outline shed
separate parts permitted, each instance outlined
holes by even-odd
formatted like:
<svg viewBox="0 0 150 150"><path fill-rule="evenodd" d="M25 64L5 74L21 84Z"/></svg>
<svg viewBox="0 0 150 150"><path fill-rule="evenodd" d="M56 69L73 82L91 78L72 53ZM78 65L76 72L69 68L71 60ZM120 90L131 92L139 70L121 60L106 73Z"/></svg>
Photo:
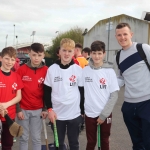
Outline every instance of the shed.
<svg viewBox="0 0 150 150"><path fill-rule="evenodd" d="M145 43L150 44L150 23L147 21L136 18L123 14L120 15L116 16L102 20L101 20L94 25L84 36L84 42L83 46L86 47L90 47L91 43L96 40L99 40L105 42L106 46L106 56L105 60L109 60L107 61L112 62L114 61L115 54L116 56L117 51L121 49L121 47L118 43L115 37L115 29L118 23L125 22L129 24L134 34L132 40L132 41L141 43Z"/></svg>

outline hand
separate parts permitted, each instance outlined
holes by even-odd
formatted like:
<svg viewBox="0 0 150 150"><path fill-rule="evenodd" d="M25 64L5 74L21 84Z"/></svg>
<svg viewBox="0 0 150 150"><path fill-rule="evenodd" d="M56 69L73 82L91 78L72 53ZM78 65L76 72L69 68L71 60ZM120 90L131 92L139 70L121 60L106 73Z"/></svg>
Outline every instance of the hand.
<svg viewBox="0 0 150 150"><path fill-rule="evenodd" d="M104 121L105 120L101 120L99 117L97 120L97 125L100 124L101 125Z"/></svg>
<svg viewBox="0 0 150 150"><path fill-rule="evenodd" d="M7 102L5 103L0 103L1 106L5 109L9 108L8 107Z"/></svg>
<svg viewBox="0 0 150 150"><path fill-rule="evenodd" d="M5 115L6 114L9 112L6 110L0 110L0 114L3 118Z"/></svg>
<svg viewBox="0 0 150 150"><path fill-rule="evenodd" d="M24 120L25 118L23 112L22 111L18 113L17 112L17 116L19 120Z"/></svg>
<svg viewBox="0 0 150 150"><path fill-rule="evenodd" d="M83 114L80 115L84 118L86 116Z"/></svg>
<svg viewBox="0 0 150 150"><path fill-rule="evenodd" d="M54 123L54 122L57 118L57 117L56 113L52 110L53 111L48 112L48 117L51 122Z"/></svg>
<svg viewBox="0 0 150 150"><path fill-rule="evenodd" d="M41 114L42 118L45 119L46 119L46 118L48 114L46 111L42 111Z"/></svg>
<svg viewBox="0 0 150 150"><path fill-rule="evenodd" d="M8 112L4 107L2 104L3 103L0 103L0 113L2 117L6 116L4 115L8 113Z"/></svg>

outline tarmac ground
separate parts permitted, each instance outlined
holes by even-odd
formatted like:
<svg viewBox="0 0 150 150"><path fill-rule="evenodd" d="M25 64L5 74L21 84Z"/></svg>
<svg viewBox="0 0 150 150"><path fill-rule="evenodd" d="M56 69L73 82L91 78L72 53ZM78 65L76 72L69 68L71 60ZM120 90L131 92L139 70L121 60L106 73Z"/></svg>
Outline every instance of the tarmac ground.
<svg viewBox="0 0 150 150"><path fill-rule="evenodd" d="M124 88L120 88L122 89L119 92L119 97L117 102L114 108L113 112L112 125L111 129L110 144L110 150L132 150L132 145L131 140L126 127L123 120L121 111L121 107L123 102ZM79 138L80 146L80 150L85 150L86 148L86 137L85 128L80 134ZM53 137L53 133L51 129L51 127L47 126L48 138L48 143L53 143L54 139ZM12 150L19 150L19 141L17 137L17 141L18 142L14 143ZM41 134L42 138L42 144L45 145L44 133L43 129ZM29 150L32 150L32 146L31 139L29 141ZM49 123L48 118L46 121L47 125ZM95 150L99 149L96 146ZM67 139L66 137L66 141L67 143Z"/></svg>

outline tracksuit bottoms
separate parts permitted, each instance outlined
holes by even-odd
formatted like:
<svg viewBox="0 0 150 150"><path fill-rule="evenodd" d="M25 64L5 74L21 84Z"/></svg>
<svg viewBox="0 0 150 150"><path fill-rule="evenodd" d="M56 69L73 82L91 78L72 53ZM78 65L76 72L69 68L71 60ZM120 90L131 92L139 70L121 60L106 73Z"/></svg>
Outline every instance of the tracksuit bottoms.
<svg viewBox="0 0 150 150"><path fill-rule="evenodd" d="M86 132L87 139L87 143L86 150L95 150L95 148L97 141L97 121L98 117L94 118L89 117L85 116ZM109 140L111 125L112 118L112 114L107 118L106 119L103 124L100 125L101 131L100 129L101 143L101 150L109 150Z"/></svg>
<svg viewBox="0 0 150 150"><path fill-rule="evenodd" d="M124 121L126 125L130 135L133 145L133 150L150 150L150 100L148 100L141 102L137 103L133 103L125 102L123 103L122 110Z"/></svg>
<svg viewBox="0 0 150 150"><path fill-rule="evenodd" d="M19 150L28 150L29 133L30 133L32 142L32 149L35 150L41 150L41 136L42 126L42 122L41 115L42 109L34 110L23 110L22 108L23 115L24 113L25 119L23 120L19 120L18 118L18 123L22 126L23 126L24 131L22 136L20 137L19 142Z"/></svg>

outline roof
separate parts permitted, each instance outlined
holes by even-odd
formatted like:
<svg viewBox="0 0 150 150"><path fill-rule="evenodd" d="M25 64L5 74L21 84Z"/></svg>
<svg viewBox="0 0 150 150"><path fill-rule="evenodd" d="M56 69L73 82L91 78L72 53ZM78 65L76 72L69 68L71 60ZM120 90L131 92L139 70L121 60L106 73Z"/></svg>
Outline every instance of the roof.
<svg viewBox="0 0 150 150"><path fill-rule="evenodd" d="M128 15L122 14L120 15L116 15L118 16L111 17L111 22L114 22L115 21L119 23L120 22L122 18L126 18L130 19L134 20L132 19L136 20L141 21L145 23L146 21L148 24L148 21L139 19ZM105 24L109 22L110 18L106 18L106 19L101 20L96 23L87 33L91 31L96 25L100 25Z"/></svg>

